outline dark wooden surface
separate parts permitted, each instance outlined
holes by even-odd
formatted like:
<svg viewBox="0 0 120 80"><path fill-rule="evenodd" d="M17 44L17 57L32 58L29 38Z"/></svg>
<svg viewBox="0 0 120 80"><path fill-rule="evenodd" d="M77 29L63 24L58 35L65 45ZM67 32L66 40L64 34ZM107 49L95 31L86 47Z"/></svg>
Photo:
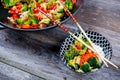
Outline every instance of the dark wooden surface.
<svg viewBox="0 0 120 80"><path fill-rule="evenodd" d="M55 28L50 30L38 32L23 32L13 31L8 29L2 30L0 32L0 60L2 56L4 58L14 62L14 63L18 63L25 67L29 68L31 71L36 72L36 73L41 75L41 79L28 73L24 72L20 70L7 65L3 63L0 63L0 80L120 80L120 70L117 70L110 66L109 68L103 68L93 73L85 74L76 73L68 69L63 63L60 59L59 54L60 45L68 35L68 34L64 32L60 29L59 28ZM120 66L120 0L85 0L85 2L82 8L75 16L79 21L81 25L85 30L89 30L98 32L106 37L110 42L112 46L113 51L113 55L111 61L117 65ZM78 30L73 21L69 20L65 25L67 27L73 32L77 31Z"/></svg>

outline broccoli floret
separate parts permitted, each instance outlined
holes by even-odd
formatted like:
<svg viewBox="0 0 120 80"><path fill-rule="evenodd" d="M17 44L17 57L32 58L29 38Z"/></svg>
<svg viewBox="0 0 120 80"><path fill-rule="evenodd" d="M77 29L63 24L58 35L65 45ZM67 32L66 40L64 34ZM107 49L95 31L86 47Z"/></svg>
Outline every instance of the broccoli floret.
<svg viewBox="0 0 120 80"><path fill-rule="evenodd" d="M27 11L28 7L29 6L25 3L22 8L23 13L25 11Z"/></svg>
<svg viewBox="0 0 120 80"><path fill-rule="evenodd" d="M24 20L21 18L17 19L16 18L16 23L21 24L23 24Z"/></svg>
<svg viewBox="0 0 120 80"><path fill-rule="evenodd" d="M74 57L79 55L79 51L77 49L76 51L73 45L71 45L69 49L69 51L68 49L65 53L65 59L68 61L74 58Z"/></svg>
<svg viewBox="0 0 120 80"><path fill-rule="evenodd" d="M79 51L81 52L78 54L82 55L86 53L87 49L87 47L83 47L85 48Z"/></svg>
<svg viewBox="0 0 120 80"><path fill-rule="evenodd" d="M85 72L90 72L91 71L90 66L91 65L87 62L85 62L81 67L80 69Z"/></svg>
<svg viewBox="0 0 120 80"><path fill-rule="evenodd" d="M63 13L64 12L64 8L62 7L58 7L55 12L56 13Z"/></svg>
<svg viewBox="0 0 120 80"><path fill-rule="evenodd" d="M7 8L13 6L18 2L20 2L20 0L2 0L0 1L4 2L5 6L5 8Z"/></svg>
<svg viewBox="0 0 120 80"><path fill-rule="evenodd" d="M55 20L59 19L65 15L62 13L58 13L58 12L54 14L54 18Z"/></svg>
<svg viewBox="0 0 120 80"><path fill-rule="evenodd" d="M46 19L42 19L40 22L40 23L44 23L48 25L50 24L51 20L48 18L44 18Z"/></svg>
<svg viewBox="0 0 120 80"><path fill-rule="evenodd" d="M74 53L67 51L65 54L65 59L68 61L74 58Z"/></svg>
<svg viewBox="0 0 120 80"><path fill-rule="evenodd" d="M101 65L98 59L94 57L95 58L90 58L88 62L89 63L92 68L93 66L93 70L95 68L100 68L101 66Z"/></svg>
<svg viewBox="0 0 120 80"><path fill-rule="evenodd" d="M73 5L71 0L66 0L65 4L68 9L71 10L73 9Z"/></svg>
<svg viewBox="0 0 120 80"><path fill-rule="evenodd" d="M38 24L39 20L33 17L34 16L29 16L29 19L33 25Z"/></svg>

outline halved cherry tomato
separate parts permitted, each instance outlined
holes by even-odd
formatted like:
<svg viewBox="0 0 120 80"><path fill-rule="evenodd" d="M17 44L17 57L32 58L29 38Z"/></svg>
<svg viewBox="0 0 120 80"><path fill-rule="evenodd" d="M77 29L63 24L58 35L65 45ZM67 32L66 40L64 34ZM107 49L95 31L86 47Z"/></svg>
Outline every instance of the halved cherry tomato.
<svg viewBox="0 0 120 80"><path fill-rule="evenodd" d="M15 10L11 10L13 9L9 10L9 13L14 14L19 14L21 11L17 9Z"/></svg>
<svg viewBox="0 0 120 80"><path fill-rule="evenodd" d="M13 19L17 19L19 16L17 14L13 14L12 17Z"/></svg>
<svg viewBox="0 0 120 80"><path fill-rule="evenodd" d="M29 17L27 15L24 20L27 21L29 20Z"/></svg>
<svg viewBox="0 0 120 80"><path fill-rule="evenodd" d="M72 0L73 5L76 4L76 0Z"/></svg>
<svg viewBox="0 0 120 80"><path fill-rule="evenodd" d="M38 13L40 11L38 10L40 9L37 8L33 9L34 14L35 13Z"/></svg>
<svg viewBox="0 0 120 80"><path fill-rule="evenodd" d="M55 10L57 8L57 4L53 3L50 7L49 10Z"/></svg>
<svg viewBox="0 0 120 80"><path fill-rule="evenodd" d="M22 4L16 4L16 8L20 10L22 8Z"/></svg>

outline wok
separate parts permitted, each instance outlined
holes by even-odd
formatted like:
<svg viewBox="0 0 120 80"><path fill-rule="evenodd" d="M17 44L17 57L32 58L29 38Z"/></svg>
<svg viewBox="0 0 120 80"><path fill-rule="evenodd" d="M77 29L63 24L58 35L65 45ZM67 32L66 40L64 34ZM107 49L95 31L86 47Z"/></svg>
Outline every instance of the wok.
<svg viewBox="0 0 120 80"><path fill-rule="evenodd" d="M50 29L57 27L57 25L54 25L50 26L40 29L21 29L17 28L12 24L8 22L7 17L11 15L9 14L7 9L4 8L0 0L0 12L1 10L0 17L0 29L4 29L8 28L13 30L24 31L38 31ZM77 12L78 12L81 7L83 3L83 0L77 0L76 4L75 5L73 10L71 11L74 16ZM61 24L62 24L69 20L71 18L67 16L66 16L61 20Z"/></svg>

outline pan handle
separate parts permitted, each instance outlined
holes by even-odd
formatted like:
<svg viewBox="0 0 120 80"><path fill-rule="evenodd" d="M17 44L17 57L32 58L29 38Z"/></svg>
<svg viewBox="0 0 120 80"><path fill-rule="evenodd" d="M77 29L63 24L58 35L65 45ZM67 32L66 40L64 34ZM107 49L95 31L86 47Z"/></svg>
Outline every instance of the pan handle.
<svg viewBox="0 0 120 80"><path fill-rule="evenodd" d="M1 21L0 23L0 29L5 29L6 27L5 26Z"/></svg>

